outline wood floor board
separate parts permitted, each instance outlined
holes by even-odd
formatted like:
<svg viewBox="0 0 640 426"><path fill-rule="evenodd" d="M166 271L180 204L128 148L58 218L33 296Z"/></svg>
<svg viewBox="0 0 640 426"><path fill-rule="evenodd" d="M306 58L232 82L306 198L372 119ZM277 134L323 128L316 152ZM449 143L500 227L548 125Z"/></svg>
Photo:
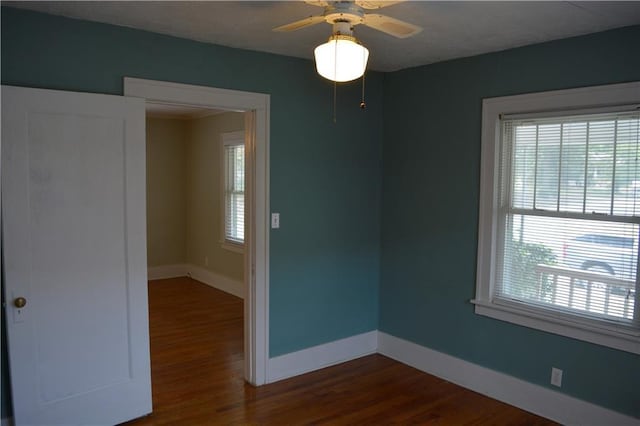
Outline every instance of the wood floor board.
<svg viewBox="0 0 640 426"><path fill-rule="evenodd" d="M154 412L149 416L127 423L128 426L165 425L233 425L237 424L278 425L316 424L321 425L374 425L383 424L468 425L552 425L550 421L473 392L380 355L372 355L272 384L254 388L243 381L243 301L238 298L188 278L150 281L149 294L152 382Z"/></svg>

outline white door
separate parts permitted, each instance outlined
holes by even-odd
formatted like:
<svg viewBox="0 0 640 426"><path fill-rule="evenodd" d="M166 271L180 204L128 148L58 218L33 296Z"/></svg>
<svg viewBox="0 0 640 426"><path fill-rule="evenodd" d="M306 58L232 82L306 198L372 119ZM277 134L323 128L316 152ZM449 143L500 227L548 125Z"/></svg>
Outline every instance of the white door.
<svg viewBox="0 0 640 426"><path fill-rule="evenodd" d="M134 98L2 86L2 200L6 317L15 425L103 425L119 423L151 412L151 397L146 266L144 101Z"/></svg>

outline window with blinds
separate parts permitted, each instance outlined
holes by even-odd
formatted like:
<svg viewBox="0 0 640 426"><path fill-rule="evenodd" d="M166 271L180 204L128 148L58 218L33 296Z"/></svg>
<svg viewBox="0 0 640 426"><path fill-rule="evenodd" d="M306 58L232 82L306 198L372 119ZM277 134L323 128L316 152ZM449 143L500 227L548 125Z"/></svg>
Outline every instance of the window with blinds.
<svg viewBox="0 0 640 426"><path fill-rule="evenodd" d="M224 181L224 236L225 242L236 244L244 244L244 237L245 167L245 158L244 139L237 138L227 138L223 143L223 165Z"/></svg>
<svg viewBox="0 0 640 426"><path fill-rule="evenodd" d="M638 324L638 243L640 232L640 112L633 110L591 114L569 112L549 117L539 113L532 117L505 116L501 120L497 229L496 278L492 289L493 299L499 302L522 304L551 311L624 326Z"/></svg>

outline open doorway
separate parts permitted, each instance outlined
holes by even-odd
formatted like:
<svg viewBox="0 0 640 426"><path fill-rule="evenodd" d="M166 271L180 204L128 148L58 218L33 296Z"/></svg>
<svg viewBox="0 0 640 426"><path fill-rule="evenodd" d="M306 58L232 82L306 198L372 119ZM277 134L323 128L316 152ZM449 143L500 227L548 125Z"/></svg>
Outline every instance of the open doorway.
<svg viewBox="0 0 640 426"><path fill-rule="evenodd" d="M157 410L163 410L172 398L186 399L191 392L204 393L216 392L209 383L198 378L231 377L235 387L243 381L243 358L244 243L245 131L244 113L148 102L146 108L147 248L151 366L154 404Z"/></svg>
<svg viewBox="0 0 640 426"><path fill-rule="evenodd" d="M146 103L147 203L147 252L150 280L189 276L203 283L243 298L244 279L245 151L244 113L166 104Z"/></svg>
<svg viewBox="0 0 640 426"><path fill-rule="evenodd" d="M244 321L244 379L255 386L267 383L269 316L268 312L269 218L269 116L270 102L269 95L249 92L147 80L124 77L124 96L143 98L148 103L177 105L239 112L243 113L245 126L245 207L243 315Z"/></svg>

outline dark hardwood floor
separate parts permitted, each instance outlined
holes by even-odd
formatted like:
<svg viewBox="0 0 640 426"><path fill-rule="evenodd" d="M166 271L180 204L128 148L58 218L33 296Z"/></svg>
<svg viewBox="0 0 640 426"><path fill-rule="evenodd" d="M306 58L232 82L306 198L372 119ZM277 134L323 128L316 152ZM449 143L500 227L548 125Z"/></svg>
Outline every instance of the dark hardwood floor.
<svg viewBox="0 0 640 426"><path fill-rule="evenodd" d="M276 425L319 424L364 424L515 425L546 425L555 423L434 377L380 355L373 355L276 383L255 388L243 382L243 307L240 299L187 278L149 282L152 377L154 412L150 416L127 423L132 426L155 425L271 424Z"/></svg>

